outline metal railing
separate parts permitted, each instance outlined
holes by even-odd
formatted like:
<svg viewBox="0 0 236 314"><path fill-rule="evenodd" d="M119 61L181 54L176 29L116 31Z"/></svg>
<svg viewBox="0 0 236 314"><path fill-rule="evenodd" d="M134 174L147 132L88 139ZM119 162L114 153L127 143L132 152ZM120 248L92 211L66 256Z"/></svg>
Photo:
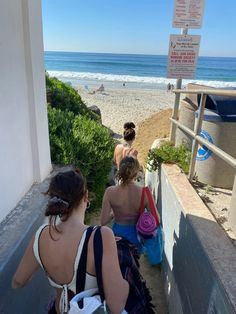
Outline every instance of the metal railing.
<svg viewBox="0 0 236 314"><path fill-rule="evenodd" d="M190 165L189 176L189 180L192 181L195 171L195 167L197 154L199 143L205 146L235 169L236 169L236 158L230 155L215 145L202 138L200 135L204 113L207 95L214 95L221 96L236 97L236 90L221 90L217 89L203 90L186 90L176 89L172 91L177 95L184 94L201 94L201 97L199 109L199 113L195 124L194 131L184 125L178 121L179 102L175 102L172 115L170 119L172 123L171 128L170 141L175 142L176 129L178 128L185 132L193 138L192 151ZM230 224L232 229L236 232L236 173L235 175L233 189L228 218Z"/></svg>

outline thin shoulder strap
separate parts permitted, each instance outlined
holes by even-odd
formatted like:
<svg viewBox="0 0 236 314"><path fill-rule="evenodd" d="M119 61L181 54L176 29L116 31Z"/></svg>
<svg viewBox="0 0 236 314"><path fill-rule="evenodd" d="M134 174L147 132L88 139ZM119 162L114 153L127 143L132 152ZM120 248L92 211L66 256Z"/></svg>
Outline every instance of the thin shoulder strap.
<svg viewBox="0 0 236 314"><path fill-rule="evenodd" d="M76 280L76 292L77 294L83 291L84 291L85 286L86 274L87 256L88 246L88 242L93 230L93 227L89 226L86 231L86 235L83 247L80 258L79 264L77 269Z"/></svg>
<svg viewBox="0 0 236 314"><path fill-rule="evenodd" d="M126 157L125 156L125 148L123 148L122 153L122 158Z"/></svg>
<svg viewBox="0 0 236 314"><path fill-rule="evenodd" d="M145 187L143 187L142 190L141 198L140 202L139 213L141 215L144 209L144 197Z"/></svg>
<svg viewBox="0 0 236 314"><path fill-rule="evenodd" d="M122 157L125 158L123 157L127 156L132 152L133 148L131 147L123 146Z"/></svg>
<svg viewBox="0 0 236 314"><path fill-rule="evenodd" d="M145 191L148 198L149 206L150 204L152 214L154 217L157 223L158 226L160 223L157 215L155 201L154 203L154 199L149 188L150 187L145 187Z"/></svg>
<svg viewBox="0 0 236 314"><path fill-rule="evenodd" d="M102 269L102 265L103 247L101 231L101 226L98 226L95 232L93 244L94 252L95 267L96 271L96 275L99 292L101 299L102 303L105 299L104 290L103 286Z"/></svg>
<svg viewBox="0 0 236 314"><path fill-rule="evenodd" d="M36 259L44 271L44 267L41 260L39 252L39 239L42 232L44 228L48 226L48 224L44 224L40 226L35 235L34 243L33 245L33 249L34 255Z"/></svg>

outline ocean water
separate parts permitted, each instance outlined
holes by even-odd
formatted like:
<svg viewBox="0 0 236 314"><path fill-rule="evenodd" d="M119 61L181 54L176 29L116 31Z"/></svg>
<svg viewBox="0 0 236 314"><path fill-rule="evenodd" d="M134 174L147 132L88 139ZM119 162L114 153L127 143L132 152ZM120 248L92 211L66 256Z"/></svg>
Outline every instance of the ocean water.
<svg viewBox="0 0 236 314"><path fill-rule="evenodd" d="M120 87L124 84L132 88L156 88L165 89L168 82L175 84L176 80L166 78L167 66L167 56L157 55L140 55L122 54L100 53L86 53L64 52L45 52L44 56L45 62L45 68L51 76L55 76L65 82L70 82L73 86L84 85L98 85L102 83L106 86ZM199 57L195 80L183 80L182 86L185 86L187 83L192 82L203 84L215 87L236 87L236 58L218 57Z"/></svg>

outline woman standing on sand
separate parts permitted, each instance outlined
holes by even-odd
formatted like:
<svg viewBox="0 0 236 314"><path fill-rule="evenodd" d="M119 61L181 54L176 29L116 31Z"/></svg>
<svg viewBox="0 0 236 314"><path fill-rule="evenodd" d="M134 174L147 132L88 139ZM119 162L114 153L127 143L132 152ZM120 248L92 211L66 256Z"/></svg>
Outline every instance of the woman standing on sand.
<svg viewBox="0 0 236 314"><path fill-rule="evenodd" d="M133 148L132 147L133 141L134 143L136 133L135 132L135 124L132 122L128 122L124 124L124 131L123 133L124 143L120 144L117 145L115 149L114 154L113 160L116 167L118 170L121 160L126 156L132 156L136 158L138 154L138 151Z"/></svg>
<svg viewBox="0 0 236 314"><path fill-rule="evenodd" d="M140 253L143 251L137 237L136 226L139 217L141 200L143 189L134 182L138 174L140 167L138 160L130 156L127 156L121 160L118 172L119 185L108 187L105 192L103 199L101 215L101 224L106 225L114 218L112 229L115 235L126 239L137 247ZM144 206L149 210L151 210L147 197L144 194ZM159 212L157 212L158 217L160 222Z"/></svg>

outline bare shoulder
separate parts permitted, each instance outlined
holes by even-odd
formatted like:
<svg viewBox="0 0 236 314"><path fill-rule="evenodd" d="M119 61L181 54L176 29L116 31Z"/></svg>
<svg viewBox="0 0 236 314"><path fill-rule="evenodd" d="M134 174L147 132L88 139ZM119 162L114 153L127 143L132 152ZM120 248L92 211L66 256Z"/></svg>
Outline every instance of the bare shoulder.
<svg viewBox="0 0 236 314"><path fill-rule="evenodd" d="M141 193L142 189L143 191L143 186L137 185L139 184L135 184L131 187L136 190L136 191Z"/></svg>
<svg viewBox="0 0 236 314"><path fill-rule="evenodd" d="M102 226L101 229L102 238L105 245L106 246L113 245L115 242L115 238L113 232L110 228L106 226Z"/></svg>
<svg viewBox="0 0 236 314"><path fill-rule="evenodd" d="M121 143L118 143L117 145L116 143L116 147L119 147L117 148L122 147L125 146Z"/></svg>
<svg viewBox="0 0 236 314"><path fill-rule="evenodd" d="M141 186L136 184L134 185L136 186L138 190L142 191L144 187L145 186Z"/></svg>
<svg viewBox="0 0 236 314"><path fill-rule="evenodd" d="M112 193L117 190L117 186L113 185L115 186L110 186L106 189L105 193L107 194L105 195L110 195Z"/></svg>
<svg viewBox="0 0 236 314"><path fill-rule="evenodd" d="M114 235L112 229L106 226L102 226L101 229L101 234L105 237L109 237L114 238Z"/></svg>
<svg viewBox="0 0 236 314"><path fill-rule="evenodd" d="M115 148L115 152L118 152L124 149L122 148L124 147L122 143L118 143Z"/></svg>
<svg viewBox="0 0 236 314"><path fill-rule="evenodd" d="M136 196L140 197L142 193L143 187L138 185L139 184L133 184L135 185L131 186L131 188L133 192Z"/></svg>

